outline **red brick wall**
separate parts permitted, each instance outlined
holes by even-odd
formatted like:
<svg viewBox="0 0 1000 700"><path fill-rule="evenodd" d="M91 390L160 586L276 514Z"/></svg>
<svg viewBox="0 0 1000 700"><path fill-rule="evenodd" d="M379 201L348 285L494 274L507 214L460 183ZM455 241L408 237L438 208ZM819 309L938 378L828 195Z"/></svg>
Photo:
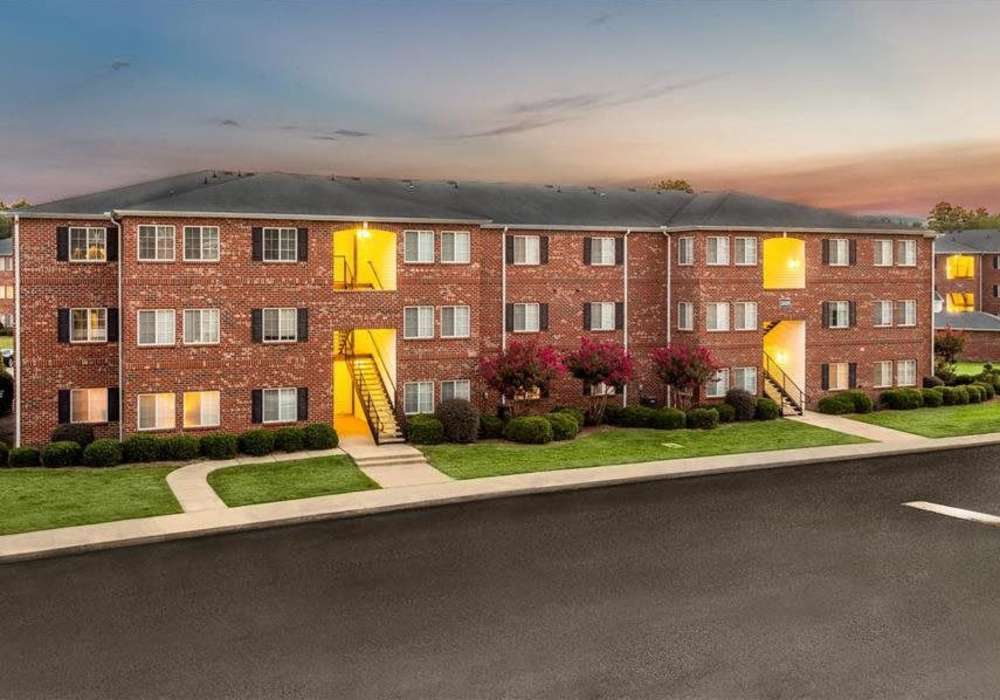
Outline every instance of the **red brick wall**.
<svg viewBox="0 0 1000 700"><path fill-rule="evenodd" d="M961 356L961 360L997 363L1000 359L1000 332L992 331L967 331L966 336L966 345Z"/></svg>

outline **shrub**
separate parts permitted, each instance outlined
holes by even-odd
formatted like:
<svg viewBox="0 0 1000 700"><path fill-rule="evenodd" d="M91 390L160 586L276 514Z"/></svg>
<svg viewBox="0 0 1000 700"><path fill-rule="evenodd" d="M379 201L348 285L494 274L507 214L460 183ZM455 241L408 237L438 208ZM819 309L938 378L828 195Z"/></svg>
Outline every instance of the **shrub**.
<svg viewBox="0 0 1000 700"><path fill-rule="evenodd" d="M655 409L649 427L656 429L667 430L683 429L686 425L686 416L684 412L675 408L662 408Z"/></svg>
<svg viewBox="0 0 1000 700"><path fill-rule="evenodd" d="M754 419L756 412L756 397L745 390L739 389L730 389L726 394L725 403L734 409L736 421L749 421Z"/></svg>
<svg viewBox="0 0 1000 700"><path fill-rule="evenodd" d="M833 394L821 398L818 402L817 406L820 413L835 415L841 415L854 412L854 402L848 397L841 394Z"/></svg>
<svg viewBox="0 0 1000 700"><path fill-rule="evenodd" d="M956 403L962 405L969 403L969 395L967 387L963 386L952 387L955 389Z"/></svg>
<svg viewBox="0 0 1000 700"><path fill-rule="evenodd" d="M274 451L274 433L270 431L261 429L254 429L242 433L238 439L239 451L245 454L253 456L261 456L269 454Z"/></svg>
<svg viewBox="0 0 1000 700"><path fill-rule="evenodd" d="M626 427L652 427L655 421L656 409L649 408L641 406L629 406L621 410L619 421L619 425Z"/></svg>
<svg viewBox="0 0 1000 700"><path fill-rule="evenodd" d="M560 441L573 439L579 431L579 425L573 415L563 412L556 412L545 415L544 417L551 424L553 440Z"/></svg>
<svg viewBox="0 0 1000 700"><path fill-rule="evenodd" d="M70 441L75 442L84 449L95 440L94 429L92 425L80 424L64 424L58 426L52 433L50 437L50 442Z"/></svg>
<svg viewBox="0 0 1000 700"><path fill-rule="evenodd" d="M719 412L714 408L694 408L687 412L686 419L686 424L688 428L699 429L712 429L718 426L719 420Z"/></svg>
<svg viewBox="0 0 1000 700"><path fill-rule="evenodd" d="M146 434L136 434L128 437L122 442L123 460L127 463L154 462L160 458L161 450L161 439L155 436Z"/></svg>
<svg viewBox="0 0 1000 700"><path fill-rule="evenodd" d="M923 397L921 391L917 389L907 388L902 389L888 390L881 393L879 399L881 405L894 410L909 410L918 408L923 405Z"/></svg>
<svg viewBox="0 0 1000 700"><path fill-rule="evenodd" d="M969 398L969 403L979 403L983 401L985 397L985 392L981 387L975 384L971 384L965 387Z"/></svg>
<svg viewBox="0 0 1000 700"><path fill-rule="evenodd" d="M942 405L943 401L943 393L940 388L926 388L921 390L923 398L923 405L926 407L938 407Z"/></svg>
<svg viewBox="0 0 1000 700"><path fill-rule="evenodd" d="M87 466L96 467L107 467L116 465L121 463L123 456L121 443L113 439L106 438L96 440L85 448L83 452L83 461Z"/></svg>
<svg viewBox="0 0 1000 700"><path fill-rule="evenodd" d="M480 415L479 432L478 437L481 439L497 439L503 437L504 428L504 424L503 420L496 416L488 415Z"/></svg>
<svg viewBox="0 0 1000 700"><path fill-rule="evenodd" d="M954 405L958 405L960 402L960 397L959 395L962 389L950 386L946 386L941 388L943 404L947 406Z"/></svg>
<svg viewBox="0 0 1000 700"><path fill-rule="evenodd" d="M571 415L575 418L578 425L581 428L588 424L588 418L584 411L578 407L562 406L558 406L553 408L552 412L567 413ZM605 415L606 413L609 407L605 407Z"/></svg>
<svg viewBox="0 0 1000 700"><path fill-rule="evenodd" d="M937 376L925 376L922 380L922 386L925 388L931 388L943 386L945 382L941 378Z"/></svg>
<svg viewBox="0 0 1000 700"><path fill-rule="evenodd" d="M329 423L315 423L307 426L304 430L306 447L312 450L329 449L337 447L339 443L339 437L334 428Z"/></svg>
<svg viewBox="0 0 1000 700"><path fill-rule="evenodd" d="M974 382L974 378L970 375L954 375L949 383L953 386L963 386L968 385Z"/></svg>
<svg viewBox="0 0 1000 700"><path fill-rule="evenodd" d="M479 425L479 412L467 399L454 398L440 402L435 411L435 415L442 423L446 439L451 442L458 443L470 443L475 441L478 435Z"/></svg>
<svg viewBox="0 0 1000 700"><path fill-rule="evenodd" d="M736 420L737 410L736 408L728 403L720 403L711 407L719 413L719 421L722 423L728 423ZM756 410L756 398L752 396L753 400L753 412L751 415L755 414Z"/></svg>
<svg viewBox="0 0 1000 700"><path fill-rule="evenodd" d="M861 390L855 389L851 389L841 393L841 395L852 402L853 406L854 413L868 413L873 410L874 404L870 396Z"/></svg>
<svg viewBox="0 0 1000 700"><path fill-rule="evenodd" d="M437 444L443 442L445 438L443 423L436 417L429 414L419 414L410 417L407 421L406 427L407 439L414 444Z"/></svg>
<svg viewBox="0 0 1000 700"><path fill-rule="evenodd" d="M604 417L604 422L609 425L614 425L618 426L622 425L622 416L625 410L623 407L615 405L610 405L605 408Z"/></svg>
<svg viewBox="0 0 1000 700"><path fill-rule="evenodd" d="M996 394L996 391L992 383L978 382L972 385L978 387L984 395L983 400L990 400L994 398Z"/></svg>
<svg viewBox="0 0 1000 700"><path fill-rule="evenodd" d="M197 458L200 454L200 444L198 438L188 435L176 435L162 439L160 443L160 457L165 460L174 461L189 461Z"/></svg>
<svg viewBox="0 0 1000 700"><path fill-rule="evenodd" d="M274 449L277 451L290 452L294 452L303 450L305 445L305 434L302 428L289 426L278 429L274 433Z"/></svg>
<svg viewBox="0 0 1000 700"><path fill-rule="evenodd" d="M507 439L518 443L535 444L544 444L553 441L553 431L551 423L543 417L533 416L513 418L506 426L504 434Z"/></svg>
<svg viewBox="0 0 1000 700"><path fill-rule="evenodd" d="M31 447L20 447L9 450L8 462L9 466L17 468L22 467L36 467L40 465L40 454L38 449Z"/></svg>
<svg viewBox="0 0 1000 700"><path fill-rule="evenodd" d="M13 377L5 371L0 370L0 415L6 415L11 412L13 405L15 385Z"/></svg>
<svg viewBox="0 0 1000 700"><path fill-rule="evenodd" d="M222 460L234 458L238 450L238 441L236 435L225 433L216 433L202 436L200 439L200 448L202 456L212 460Z"/></svg>
<svg viewBox="0 0 1000 700"><path fill-rule="evenodd" d="M9 448L6 443L0 442L0 468L8 467L9 461Z"/></svg>
<svg viewBox="0 0 1000 700"><path fill-rule="evenodd" d="M60 441L47 444L41 452L41 460L43 465L47 467L64 467L73 466L79 464L82 456L82 450L77 443L69 441Z"/></svg>
<svg viewBox="0 0 1000 700"><path fill-rule="evenodd" d="M759 420L773 420L779 418L781 414L781 410L777 403L768 397L760 397L757 399L756 412L756 418Z"/></svg>

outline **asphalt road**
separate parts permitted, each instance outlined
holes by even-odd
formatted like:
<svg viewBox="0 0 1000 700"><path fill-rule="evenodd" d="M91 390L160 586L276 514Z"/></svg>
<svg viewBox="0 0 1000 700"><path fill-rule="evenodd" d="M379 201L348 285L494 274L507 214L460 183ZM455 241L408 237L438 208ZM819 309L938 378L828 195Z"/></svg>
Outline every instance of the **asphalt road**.
<svg viewBox="0 0 1000 700"><path fill-rule="evenodd" d="M694 479L502 500L141 547L0 567L0 696L17 698L366 697L462 698L493 697L994 697L1000 694L1000 530L899 506L917 498L1000 515L1000 447Z"/></svg>

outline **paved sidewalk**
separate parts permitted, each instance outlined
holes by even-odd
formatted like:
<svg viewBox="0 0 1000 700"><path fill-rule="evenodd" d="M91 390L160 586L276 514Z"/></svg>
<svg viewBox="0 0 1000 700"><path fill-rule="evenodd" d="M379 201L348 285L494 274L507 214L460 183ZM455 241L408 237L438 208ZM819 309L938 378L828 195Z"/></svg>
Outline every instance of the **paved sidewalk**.
<svg viewBox="0 0 1000 700"><path fill-rule="evenodd" d="M344 452L349 455L366 475L384 488L392 488L450 481L449 477L431 466L421 451L408 444L389 444L377 446L370 440L349 440L341 443Z"/></svg>
<svg viewBox="0 0 1000 700"><path fill-rule="evenodd" d="M829 415L807 410L803 416L787 416L788 419L807 424L883 443L917 443L930 441L932 439L921 436L834 415Z"/></svg>

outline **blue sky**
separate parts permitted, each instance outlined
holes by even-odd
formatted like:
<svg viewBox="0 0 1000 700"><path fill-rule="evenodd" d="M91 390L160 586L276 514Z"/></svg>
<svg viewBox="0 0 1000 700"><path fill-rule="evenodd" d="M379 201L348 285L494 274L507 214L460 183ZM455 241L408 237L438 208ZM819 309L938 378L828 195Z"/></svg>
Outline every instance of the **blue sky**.
<svg viewBox="0 0 1000 700"><path fill-rule="evenodd" d="M2 4L5 97L0 107L0 200L24 195L36 201L203 167L414 177L592 183L647 183L659 177L686 177L701 189L732 187L816 204L921 215L938 198L1000 208L1000 101L992 94L1000 63L994 34L1000 15L1000 3L512 2L389 2L367 3L255 2L33 2Z"/></svg>

